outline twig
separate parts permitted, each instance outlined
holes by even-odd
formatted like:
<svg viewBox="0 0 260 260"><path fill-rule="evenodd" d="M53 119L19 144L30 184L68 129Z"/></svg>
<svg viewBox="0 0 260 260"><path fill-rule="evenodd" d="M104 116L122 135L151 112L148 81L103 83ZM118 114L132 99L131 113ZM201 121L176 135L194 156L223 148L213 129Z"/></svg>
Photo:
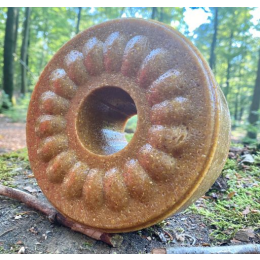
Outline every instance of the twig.
<svg viewBox="0 0 260 260"><path fill-rule="evenodd" d="M171 241L173 240L173 236L167 231L163 229L164 233L169 236L169 237Z"/></svg>
<svg viewBox="0 0 260 260"><path fill-rule="evenodd" d="M260 245L254 244L248 244L244 245L228 246L208 247L178 247L160 248L156 248L152 250L152 254L259 254L260 252Z"/></svg>
<svg viewBox="0 0 260 260"><path fill-rule="evenodd" d="M192 245L195 245L196 241L196 238L191 236L187 234L182 234L185 235L187 237L192 239L193 240Z"/></svg>
<svg viewBox="0 0 260 260"><path fill-rule="evenodd" d="M11 228L13 229L10 229L6 231L1 234L0 233L0 237L3 236L8 233L14 230L16 228Z"/></svg>
<svg viewBox="0 0 260 260"><path fill-rule="evenodd" d="M25 192L19 190L4 186L0 184L0 194L7 197L18 200L26 204L26 205L39 211L46 215L50 222L55 223L55 222L70 228L75 231L79 232L97 240L100 240L114 247L117 247L121 245L123 240L123 237L117 234L110 234L91 228L87 227L83 225L72 221L68 219L58 212L50 204L42 202L35 197Z"/></svg>

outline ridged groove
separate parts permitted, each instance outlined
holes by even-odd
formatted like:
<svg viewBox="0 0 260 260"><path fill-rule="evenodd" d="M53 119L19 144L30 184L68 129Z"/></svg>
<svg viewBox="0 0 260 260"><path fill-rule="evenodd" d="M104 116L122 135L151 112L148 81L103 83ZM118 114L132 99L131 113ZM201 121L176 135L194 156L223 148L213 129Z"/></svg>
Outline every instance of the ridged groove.
<svg viewBox="0 0 260 260"><path fill-rule="evenodd" d="M159 49L152 50L149 54L144 60L138 73L138 81L140 86L144 88L148 87L151 83L166 71L170 69L172 66L171 56L167 50L161 48L157 48Z"/></svg>
<svg viewBox="0 0 260 260"><path fill-rule="evenodd" d="M67 111L69 107L69 101L59 96L53 92L51 91L47 91L42 94L40 100L40 109L43 113L47 114L56 115L64 115Z"/></svg>
<svg viewBox="0 0 260 260"><path fill-rule="evenodd" d="M154 184L152 180L138 162L138 161L132 159L126 163L123 174L124 180L126 184L128 190L133 198L141 201L142 202L147 202L152 199L153 195L153 190Z"/></svg>
<svg viewBox="0 0 260 260"><path fill-rule="evenodd" d="M96 210L101 207L104 203L103 185L102 180L103 175L101 171L98 169L91 169L88 174L83 188L83 196L85 203L85 204L88 208L93 210L94 209Z"/></svg>
<svg viewBox="0 0 260 260"><path fill-rule="evenodd" d="M123 60L122 68L121 66L121 71L123 75L131 77L132 76L136 76L137 73L140 68L141 65L144 58L149 54L150 50L149 41L147 37L139 35L134 37L127 43L124 53Z"/></svg>
<svg viewBox="0 0 260 260"><path fill-rule="evenodd" d="M104 44L104 62L106 71L111 72L115 72L120 71L121 65L122 65L123 55L127 40L126 40L125 36L121 34L118 32L114 32L107 38Z"/></svg>
<svg viewBox="0 0 260 260"><path fill-rule="evenodd" d="M50 161L46 170L46 175L47 173L48 179L52 182L57 183L62 182L65 176L68 172L71 167L75 164L77 160L74 152L72 151L66 151L59 154L53 159Z"/></svg>
<svg viewBox="0 0 260 260"><path fill-rule="evenodd" d="M55 156L61 152L68 148L68 141L66 136L64 135L57 135L49 137L48 137L41 142L38 151L37 149L37 153L43 161L47 162Z"/></svg>
<svg viewBox="0 0 260 260"><path fill-rule="evenodd" d="M152 179L159 181L164 181L169 179L173 177L174 175L175 163L175 159L167 154L154 148L151 145L147 144L146 145L142 147L138 153L138 160L140 164L148 173Z"/></svg>
<svg viewBox="0 0 260 260"><path fill-rule="evenodd" d="M188 133L186 128L182 125L173 127L172 123L182 121L186 117L188 106L188 100L182 96L181 73L173 68L173 59L170 53L163 48L151 49L147 36L138 35L127 41L125 36L118 32L111 33L104 43L94 37L86 42L81 52L73 50L67 54L64 60L66 69L56 69L50 76L50 91L43 93L40 100L41 111L46 114L38 118L35 130L39 137L45 137L37 151L44 162L50 161L46 170L47 176L50 182L59 183L63 181L62 188L65 196L69 198L80 198L83 194L83 199L87 208L91 210L95 210L105 205L113 211L120 211L127 207L130 197L143 203L149 202L154 194L155 181L169 181L174 175L176 160L168 154L181 147L186 141ZM89 77L98 75L105 71L112 73L121 71L123 75L129 77L137 77L138 84L143 88L148 88L146 96L151 108L150 118L153 125L150 129L148 135L148 144L144 145L137 154L137 159L129 159L122 170L112 168L104 174L100 169L91 169L85 164L77 160L75 152L68 150L68 138L60 133L66 129L66 121L63 117L69 108L70 101L76 93L79 86L84 84L88 81Z"/></svg>
<svg viewBox="0 0 260 260"><path fill-rule="evenodd" d="M74 50L73 50L65 57L66 71L71 80L77 85L82 85L87 82L88 78L88 76L87 72L83 63L83 55L81 52Z"/></svg>
<svg viewBox="0 0 260 260"><path fill-rule="evenodd" d="M61 116L43 115L37 119L36 124L35 130L36 134L40 137L45 137L60 133L61 132L65 130L66 126L66 120Z"/></svg>
<svg viewBox="0 0 260 260"><path fill-rule="evenodd" d="M148 141L153 147L163 151L167 153L170 153L177 149L181 148L185 143L188 135L187 128L183 126L173 127L167 127L159 125L155 125L157 126L152 126L149 130L149 134Z"/></svg>
<svg viewBox="0 0 260 260"><path fill-rule="evenodd" d="M172 122L177 122L182 121L187 117L189 113L188 106L188 100L182 97L178 97L172 100L167 100L153 106L151 110L151 120L152 124L164 125L165 124L172 124Z"/></svg>
<svg viewBox="0 0 260 260"><path fill-rule="evenodd" d="M155 105L153 104L159 103L167 99L170 99L177 94L180 94L180 90L182 89L181 81L179 79L181 75L179 71L172 69L162 75L152 83L147 93L147 99L150 105Z"/></svg>
<svg viewBox="0 0 260 260"><path fill-rule="evenodd" d="M121 210L128 205L129 196L121 173L118 169L114 168L106 172L104 177L103 180L103 186L105 195L105 199L107 204L111 209L116 211Z"/></svg>
<svg viewBox="0 0 260 260"><path fill-rule="evenodd" d="M62 186L63 191L64 195L71 199L74 198L78 198L82 196L82 191L86 177L89 171L89 167L85 164L79 161L70 169L68 174L66 177Z"/></svg>
<svg viewBox="0 0 260 260"><path fill-rule="evenodd" d="M84 60L84 64L86 67L90 75L97 75L101 73L104 69L103 58L103 43L100 41L95 37L93 38L92 38L84 45L83 50Z"/></svg>
<svg viewBox="0 0 260 260"><path fill-rule="evenodd" d="M53 71L50 77L50 86L51 90L55 92L58 95L66 99L72 99L76 93L77 89L77 88L73 81L72 82L66 74L66 72L62 69L55 69L57 70Z"/></svg>

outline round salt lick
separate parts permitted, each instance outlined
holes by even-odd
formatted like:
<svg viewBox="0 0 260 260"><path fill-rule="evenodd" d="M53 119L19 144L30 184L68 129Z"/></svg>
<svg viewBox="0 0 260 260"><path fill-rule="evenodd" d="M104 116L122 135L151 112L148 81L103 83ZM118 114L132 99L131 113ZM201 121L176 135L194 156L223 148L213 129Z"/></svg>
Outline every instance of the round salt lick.
<svg viewBox="0 0 260 260"><path fill-rule="evenodd" d="M216 82L208 65L193 44L174 29L161 23L137 19L117 19L89 28L72 39L59 50L45 68L34 90L28 111L27 126L27 141L31 166L40 187L50 202L63 214L78 223L108 232L124 232L141 229L156 223L191 204L208 190L220 173L228 153L230 134L230 121L228 108L224 97ZM125 140L124 130L127 120L135 114L139 116L136 131L130 143Z"/></svg>

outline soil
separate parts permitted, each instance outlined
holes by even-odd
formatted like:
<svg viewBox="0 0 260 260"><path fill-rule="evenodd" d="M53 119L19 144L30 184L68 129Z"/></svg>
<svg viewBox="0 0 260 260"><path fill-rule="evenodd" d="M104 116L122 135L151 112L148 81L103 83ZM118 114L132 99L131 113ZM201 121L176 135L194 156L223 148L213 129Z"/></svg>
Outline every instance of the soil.
<svg viewBox="0 0 260 260"><path fill-rule="evenodd" d="M194 214L182 212L177 214L154 226L139 231L121 234L123 238L122 244L118 248L114 248L108 245L103 242L92 239L84 235L73 231L66 227L50 223L47 218L40 213L15 200L0 196L0 253L16 253L24 247L24 253L33 254L47 253L56 254L67 253L74 254L111 254L115 253L128 254L132 253L141 254L151 253L152 249L157 248L163 248L175 246L210 246L220 244L210 238L211 229L206 224L202 216ZM21 123L12 123L4 117L0 115L0 152L5 152L25 147L25 124ZM46 200L31 171L25 163L21 162L16 165L17 176L13 176L12 185L21 190L28 192L42 200ZM195 204L200 204L204 202L200 198ZM220 245L226 245L225 241ZM251 238L250 242L253 242Z"/></svg>
<svg viewBox="0 0 260 260"><path fill-rule="evenodd" d="M6 117L2 114L0 114L0 153L3 153L8 151L12 151L26 147L25 123L19 123L21 122L14 123L8 118Z"/></svg>

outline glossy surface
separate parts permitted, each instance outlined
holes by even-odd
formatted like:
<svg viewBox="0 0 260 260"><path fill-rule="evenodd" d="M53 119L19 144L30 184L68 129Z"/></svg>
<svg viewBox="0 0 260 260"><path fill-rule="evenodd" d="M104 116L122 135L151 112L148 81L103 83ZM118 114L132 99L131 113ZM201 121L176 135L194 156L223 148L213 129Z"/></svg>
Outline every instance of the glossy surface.
<svg viewBox="0 0 260 260"><path fill-rule="evenodd" d="M78 35L62 47L45 68L35 88L30 104L27 121L27 141L31 166L39 184L45 195L60 212L77 222L108 232L123 232L140 229L151 225L188 206L209 189L220 173L228 153L230 134L230 121L228 107L221 91L215 81L210 69L196 48L180 34L171 28L158 22L135 19L119 19L95 26ZM124 128L127 120L136 113L138 117L138 125L134 136L128 145L124 135Z"/></svg>

